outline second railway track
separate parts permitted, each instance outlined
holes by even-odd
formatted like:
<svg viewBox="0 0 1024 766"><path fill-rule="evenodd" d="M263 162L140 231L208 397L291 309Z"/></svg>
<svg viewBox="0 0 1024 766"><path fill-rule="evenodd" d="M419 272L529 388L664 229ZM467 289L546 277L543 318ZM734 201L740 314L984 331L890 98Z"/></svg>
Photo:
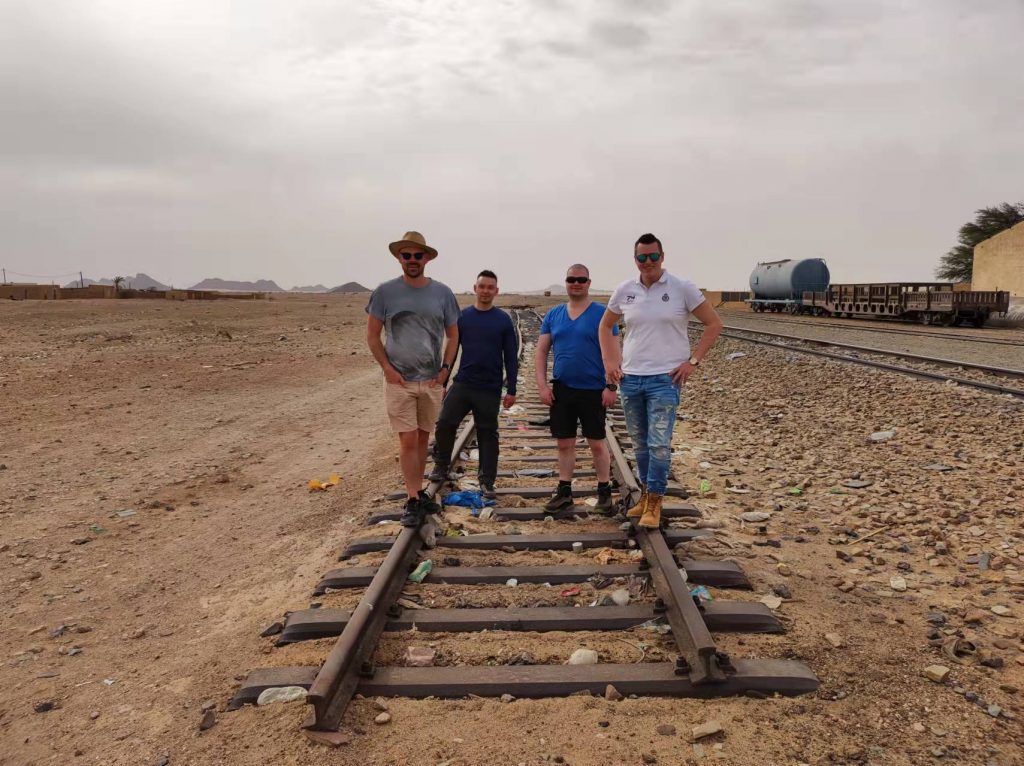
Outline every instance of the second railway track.
<svg viewBox="0 0 1024 766"><path fill-rule="evenodd" d="M556 459L555 444L544 422L547 411L530 391L522 397L523 412L503 419L498 504L488 521L478 521L459 508L417 530L403 528L393 535L397 509L384 507L368 515L367 525L382 525L393 534L356 538L340 551L341 566L322 575L312 592L326 603L286 615L276 642L280 652L294 644L337 637L322 661L253 669L230 702L232 708L255 702L263 690L283 685L307 688L310 714L303 728L312 739L338 745L353 736L343 728L346 708L354 695L420 698L481 696L556 697L579 693L604 694L610 685L622 695L704 697L809 693L819 686L813 671L799 660L739 657L722 650L720 633L784 633L783 623L759 601L728 598L726 589L750 589L749 579L734 561L696 558L685 553L688 543L715 535L695 523L703 515L673 480L660 531L640 530L618 518L592 516L585 501L552 515L543 511L539 501L549 493ZM485 630L505 639L504 663L467 664L450 655L426 662L383 665L377 654L383 633L399 635L403 644L453 641L458 636ZM609 436L619 508L628 507L639 494L621 413L617 408L609 412ZM531 634L558 632L565 646L556 659L536 658L520 649ZM596 664L566 664L575 635L587 635L602 660ZM452 455L465 465L472 460L474 433L472 421L464 424ZM534 312L517 312L524 349L535 340L540 319ZM409 582L410 571L424 558L438 563L418 585ZM595 479L586 477L574 484L574 495L588 496ZM621 658L623 642L640 651L629 661L604 661ZM714 600L704 600L690 590L700 584L713 591ZM443 486L432 483L427 492L437 495Z"/></svg>

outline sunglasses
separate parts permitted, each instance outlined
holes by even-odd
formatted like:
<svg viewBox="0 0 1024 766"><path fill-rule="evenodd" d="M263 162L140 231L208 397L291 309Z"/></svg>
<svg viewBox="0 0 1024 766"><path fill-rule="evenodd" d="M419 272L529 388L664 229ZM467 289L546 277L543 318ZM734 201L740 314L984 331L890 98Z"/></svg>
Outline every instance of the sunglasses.
<svg viewBox="0 0 1024 766"><path fill-rule="evenodd" d="M568 284L585 284L590 281L590 277L576 276L570 276L565 278L565 282Z"/></svg>
<svg viewBox="0 0 1024 766"><path fill-rule="evenodd" d="M662 255L661 253L653 253L649 254L639 254L635 255L636 261L642 264L647 262L649 260L653 263L657 263L661 259Z"/></svg>
<svg viewBox="0 0 1024 766"><path fill-rule="evenodd" d="M423 260L427 253L421 252L417 252L415 253L402 253L400 254L403 260L409 261L411 259L415 258L415 260L419 261Z"/></svg>

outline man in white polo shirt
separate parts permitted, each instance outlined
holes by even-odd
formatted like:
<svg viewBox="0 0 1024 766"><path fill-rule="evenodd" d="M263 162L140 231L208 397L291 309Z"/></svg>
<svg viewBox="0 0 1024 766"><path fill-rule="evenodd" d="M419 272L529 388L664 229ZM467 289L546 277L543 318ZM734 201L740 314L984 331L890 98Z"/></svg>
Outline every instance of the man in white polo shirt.
<svg viewBox="0 0 1024 766"><path fill-rule="evenodd" d="M627 517L639 519L640 527L659 529L663 498L666 491L672 450L671 445L681 387L717 340L722 328L722 321L694 283L668 273L664 268L665 257L660 240L648 232L638 239L634 247L634 262L639 272L638 277L621 283L612 294L600 325L599 336L607 382L620 387L627 427L633 444L642 491L641 500L627 512ZM688 320L691 313L704 323L704 329L697 347L691 351L688 334ZM611 329L625 317L624 343L621 348Z"/></svg>

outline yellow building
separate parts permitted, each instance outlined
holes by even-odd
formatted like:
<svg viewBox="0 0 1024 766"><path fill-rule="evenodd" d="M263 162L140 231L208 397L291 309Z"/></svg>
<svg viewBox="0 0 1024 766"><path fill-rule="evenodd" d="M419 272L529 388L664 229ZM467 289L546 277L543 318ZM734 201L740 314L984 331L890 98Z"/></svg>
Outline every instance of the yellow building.
<svg viewBox="0 0 1024 766"><path fill-rule="evenodd" d="M1011 297L1024 297L1024 221L976 245L974 251L972 289L977 291L990 290L1002 290L1009 291Z"/></svg>

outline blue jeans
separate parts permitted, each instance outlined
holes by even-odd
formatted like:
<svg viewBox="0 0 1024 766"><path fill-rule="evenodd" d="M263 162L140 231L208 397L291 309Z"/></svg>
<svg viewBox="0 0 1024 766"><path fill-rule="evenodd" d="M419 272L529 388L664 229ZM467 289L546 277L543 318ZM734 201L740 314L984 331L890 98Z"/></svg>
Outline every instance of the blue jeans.
<svg viewBox="0 0 1024 766"><path fill-rule="evenodd" d="M672 382L670 374L649 375L624 375L620 384L620 389L627 428L634 447L639 479L649 493L663 495L666 491L672 451L671 445L677 409L680 401L680 386Z"/></svg>

